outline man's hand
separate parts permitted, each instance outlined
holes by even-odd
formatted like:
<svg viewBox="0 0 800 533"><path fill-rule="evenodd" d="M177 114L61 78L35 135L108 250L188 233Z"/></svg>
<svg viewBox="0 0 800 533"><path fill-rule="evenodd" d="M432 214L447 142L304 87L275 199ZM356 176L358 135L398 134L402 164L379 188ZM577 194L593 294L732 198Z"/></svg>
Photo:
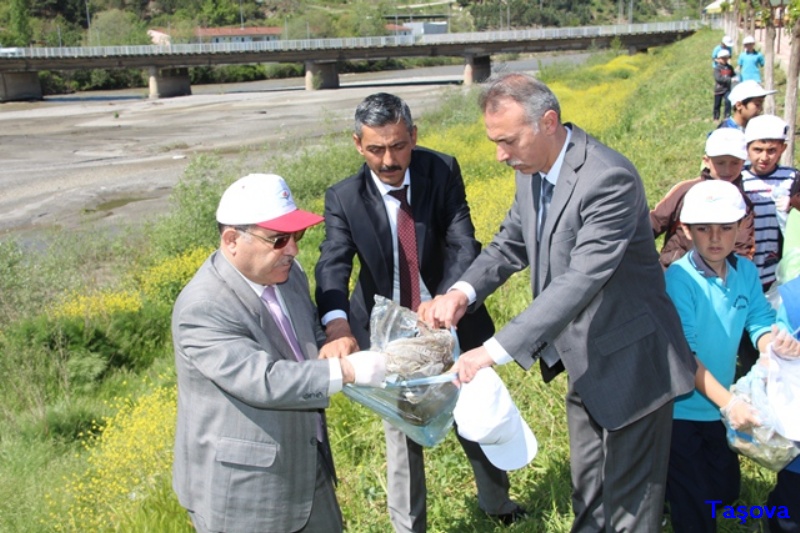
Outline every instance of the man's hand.
<svg viewBox="0 0 800 533"><path fill-rule="evenodd" d="M468 383L474 378L476 373L482 368L492 366L494 362L485 347L481 346L461 354L456 362L450 371L458 373L458 381L462 383Z"/></svg>
<svg viewBox="0 0 800 533"><path fill-rule="evenodd" d="M385 377L386 357L385 353L368 351L360 351L347 356L340 358L343 379L343 383L352 383L359 385L377 387L381 386Z"/></svg>
<svg viewBox="0 0 800 533"><path fill-rule="evenodd" d="M319 355L319 359L336 358L341 358L359 350L358 344L355 338L352 334L348 321L342 318L332 320L326 326L326 343L320 348Z"/></svg>
<svg viewBox="0 0 800 533"><path fill-rule="evenodd" d="M451 290L445 294L437 296L432 300L420 304L417 313L421 320L436 328L444 328L448 329L456 325L465 314L468 306L468 299L466 294L459 290Z"/></svg>

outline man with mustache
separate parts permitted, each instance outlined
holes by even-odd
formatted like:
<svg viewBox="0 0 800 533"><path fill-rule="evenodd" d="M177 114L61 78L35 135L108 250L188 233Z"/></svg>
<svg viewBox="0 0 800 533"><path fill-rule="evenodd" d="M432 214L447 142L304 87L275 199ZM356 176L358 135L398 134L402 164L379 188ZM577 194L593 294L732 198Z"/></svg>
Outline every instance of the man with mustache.
<svg viewBox="0 0 800 533"><path fill-rule="evenodd" d="M172 485L198 532L257 533L268 531L315 533L342 532L342 515L334 491L335 474L324 417L330 396L352 382L376 386L383 381L385 365L382 355L361 353L338 359L318 359L317 349L324 339L310 295L306 275L295 259L304 230L323 221L320 216L297 209L285 181L278 175L252 174L235 181L223 194L216 213L221 242L183 290L174 305L172 323L178 391L177 422Z"/></svg>
<svg viewBox="0 0 800 533"><path fill-rule="evenodd" d="M340 357L358 349L369 349L369 318L377 293L413 310L422 302L447 290L480 251L480 243L476 241L458 161L450 156L416 146L417 131L406 103L395 95L379 93L368 97L356 108L353 140L365 163L359 172L328 189L325 198L326 235L316 269L316 298L328 342L320 351L321 357ZM422 447L385 422L388 478L388 507L393 526L397 532L426 532L426 489ZM508 476L489 462L478 444L459 438L475 473L480 509L508 525L524 517L526 512L508 497ZM458 332L462 350L478 346L493 334L494 326L485 308L481 306L465 320ZM355 255L359 258L360 267L355 291L350 295L349 284Z"/></svg>
<svg viewBox="0 0 800 533"><path fill-rule="evenodd" d="M554 93L542 82L524 73L506 73L487 82L479 99L487 136L496 146L496 159L515 168L515 200L494 238L447 293L420 307L422 319L442 327L460 326L467 311L482 302L515 273L529 267L532 302L482 346L462 353L454 367L461 382L470 382L480 368L514 361L526 371L538 361L546 383L567 370L566 414L569 433L574 533L607 531L660 532L672 424L673 398L692 391L696 366L675 308L666 293L665 283L654 245L643 183L632 163L573 124L561 122L561 107Z"/></svg>

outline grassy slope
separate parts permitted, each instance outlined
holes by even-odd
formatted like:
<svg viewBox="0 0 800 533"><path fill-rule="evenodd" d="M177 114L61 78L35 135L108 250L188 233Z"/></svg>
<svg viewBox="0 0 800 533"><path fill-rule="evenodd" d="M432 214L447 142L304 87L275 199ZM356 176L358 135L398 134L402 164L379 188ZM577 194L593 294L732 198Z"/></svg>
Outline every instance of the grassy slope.
<svg viewBox="0 0 800 533"><path fill-rule="evenodd" d="M719 38L717 33L706 32L646 56L616 58L611 62L577 70L546 71L542 73L560 97L565 116L630 157L640 170L652 205L674 182L696 174L706 133L710 130L711 76L697 65ZM563 400L565 376L546 387L535 372L526 374L513 364L499 369L540 443L540 454L530 466L511 475L513 497L531 511L531 518L514 531L568 531L571 518L568 455ZM66 508L47 504L44 495L51 494L57 502L64 501L62 476L85 469L86 454L74 455L78 448L6 433L0 444L0 531L64 530ZM456 154L464 170L468 193L480 239L487 240L513 198L510 170L492 162L493 149L486 140L473 105L474 93L454 88L444 100L442 113L421 120L421 143ZM374 415L337 394L329 412L332 439L340 478L338 493L350 532L389 531L385 506L384 448L380 423ZM429 531L500 531L478 509L470 470L452 434L444 443L427 453ZM304 206L320 211L323 186L351 173L359 161L347 137L342 140L326 140L322 158L313 148L301 157L269 162L284 176L312 176L292 183L293 191ZM176 505L168 486L168 472L164 472L135 514L122 519L124 531L189 531L185 515ZM525 275L516 277L488 302L499 326L530 302ZM743 502L762 503L774 477L744 460ZM304 244L301 260L311 271L322 231L312 231ZM158 383L168 381L171 358L168 349L148 374ZM236 177L220 169L216 175L218 182ZM726 521L722 531L748 531ZM123 391L130 387L122 376L113 382ZM170 420L153 420L170 432Z"/></svg>

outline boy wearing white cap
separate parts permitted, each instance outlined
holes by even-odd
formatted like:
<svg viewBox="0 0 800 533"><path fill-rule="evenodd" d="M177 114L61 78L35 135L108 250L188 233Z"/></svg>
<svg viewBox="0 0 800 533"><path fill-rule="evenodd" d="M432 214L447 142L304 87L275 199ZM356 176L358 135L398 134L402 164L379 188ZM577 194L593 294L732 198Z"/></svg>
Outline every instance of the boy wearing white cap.
<svg viewBox="0 0 800 533"><path fill-rule="evenodd" d="M747 125L745 132L749 161L749 165L743 172L743 189L753 204L755 217L755 252L753 260L758 267L762 285L766 292L775 280L775 270L780 259L783 239L782 233L790 207L789 196L792 185L798 173L795 168L779 165L779 161L786 148L786 142L790 129L785 121L775 115L764 115L752 118Z"/></svg>
<svg viewBox="0 0 800 533"><path fill-rule="evenodd" d="M712 132L706 140L702 171L699 177L676 184L650 212L650 219L655 238L664 234L664 240L659 259L663 268L667 267L686 253L691 247L691 241L687 236L679 218L685 195L690 188L698 183L713 180L720 180L733 183L744 194L741 183L741 172L747 156L743 132L729 128L720 128ZM735 249L738 254L752 259L754 248L754 239L752 209L748 208L748 213L740 225L735 244Z"/></svg>
<svg viewBox="0 0 800 533"><path fill-rule="evenodd" d="M739 225L746 214L745 202L740 191L732 184L721 180L707 180L692 187L686 194L679 218L694 247L666 270L667 292L673 301L680 317L686 338L698 361L694 392L677 399L674 405L673 426L666 494L674 532L715 532L716 524L708 501L713 500L723 506L732 504L739 496L740 476L738 457L728 448L725 428L720 419L720 413L734 429L759 424L758 414L750 405L735 398L729 391L734 379L740 338L745 332L763 353L773 340L775 313L762 292L756 267L751 261L733 253ZM788 344L772 345L779 351L797 349L796 340Z"/></svg>
<svg viewBox="0 0 800 533"><path fill-rule="evenodd" d="M713 50L711 55L712 59L712 67L716 66L717 63L716 60L720 51L725 50L729 53L729 57L731 57L733 50L733 40L729 35L724 35L721 40L721 41Z"/></svg>
<svg viewBox="0 0 800 533"><path fill-rule="evenodd" d="M761 77L760 68L764 67L765 63L765 59L763 54L755 49L755 40L753 36L746 36L742 42L745 49L739 56L737 63L739 70L740 79L743 81L751 80L757 83L761 84Z"/></svg>
<svg viewBox="0 0 800 533"><path fill-rule="evenodd" d="M775 90L766 90L757 82L749 80L738 83L733 87L728 97L732 107L732 113L730 117L720 123L719 128L733 128L738 129L743 132L749 120L763 112L763 106L765 97L776 92Z"/></svg>
<svg viewBox="0 0 800 533"><path fill-rule="evenodd" d="M732 83L735 73L733 68L729 62L731 55L729 50L725 49L721 49L716 56L716 62L713 73L715 82L714 93L713 121L717 121L720 117L720 109L724 101L724 118L727 119L731 114L731 104L729 99L727 98L730 93Z"/></svg>

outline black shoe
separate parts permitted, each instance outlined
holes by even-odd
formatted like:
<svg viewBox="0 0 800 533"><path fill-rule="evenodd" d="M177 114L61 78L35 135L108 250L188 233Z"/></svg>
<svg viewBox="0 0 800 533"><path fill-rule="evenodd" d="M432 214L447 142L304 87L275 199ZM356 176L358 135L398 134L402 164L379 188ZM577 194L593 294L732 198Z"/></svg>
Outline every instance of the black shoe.
<svg viewBox="0 0 800 533"><path fill-rule="evenodd" d="M507 526L509 526L513 524L521 521L527 518L528 514L526 510L518 505L514 509L508 513L498 514L488 514L489 517L498 521Z"/></svg>

